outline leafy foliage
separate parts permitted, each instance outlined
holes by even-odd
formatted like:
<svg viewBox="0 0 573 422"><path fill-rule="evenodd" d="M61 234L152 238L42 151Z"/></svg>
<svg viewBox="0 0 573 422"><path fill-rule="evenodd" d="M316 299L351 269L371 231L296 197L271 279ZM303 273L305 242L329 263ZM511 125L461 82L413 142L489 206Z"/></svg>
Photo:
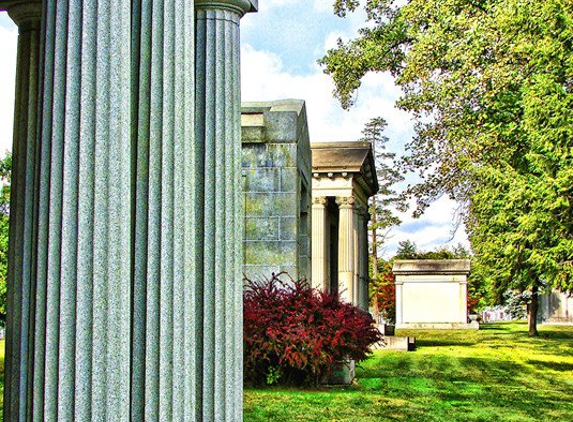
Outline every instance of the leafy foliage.
<svg viewBox="0 0 573 422"><path fill-rule="evenodd" d="M515 291L509 290L504 293L504 302L506 306L507 311L512 318L518 320L525 319L527 315L526 308L527 302L522 293L521 293Z"/></svg>
<svg viewBox="0 0 573 422"><path fill-rule="evenodd" d="M247 280L244 292L244 364L246 380L254 384L269 383L301 384L318 383L325 376L329 374L334 363L349 359L360 361L365 360L371 345L381 340L380 332L373 326L373 320L369 314L350 304L341 302L337 296L317 291L308 286L305 280L286 282L281 280L285 275L280 273L261 283Z"/></svg>
<svg viewBox="0 0 573 422"><path fill-rule="evenodd" d="M379 190L372 198L371 214L373 215L373 221L371 224L371 228L378 230L378 233L383 235L390 227L400 224L400 220L397 216L395 211L398 210L402 211L406 209L404 197L397 192L396 188L396 184L404 180L404 178L397 168L395 162L395 154L388 151L386 145L389 140L384 134L387 124L386 120L379 117L370 120L365 126L362 132L363 136L359 141L371 143L376 167L376 174L379 186Z"/></svg>
<svg viewBox="0 0 573 422"><path fill-rule="evenodd" d="M9 226L9 212L11 180L12 164L12 156L10 152L0 161L0 319L3 323L6 314L7 288L8 254Z"/></svg>
<svg viewBox="0 0 573 422"><path fill-rule="evenodd" d="M385 322L395 322L396 314L395 283L395 278L392 272L392 261L387 262L379 259L378 264L378 274L376 278L371 278L369 287L370 301L378 309L378 313L381 315Z"/></svg>
<svg viewBox="0 0 573 422"><path fill-rule="evenodd" d="M418 174L420 182L409 187L408 194L416 198L418 215L435 199L445 194L463 203L462 211L476 258L481 263L482 273L493 285L494 298L501 302L503 292L509 289L531 292L530 312L536 312L537 292L544 280L564 291L573 287L573 142L573 3L567 0L413 0L402 2L387 0L367 0L364 5L369 23L353 41L339 43L320 61L335 82L337 96L344 107L349 107L362 77L370 71L389 71L405 93L397 104L413 114L417 121L416 136L408 146L403 161L404 168ZM361 6L357 0L336 0L335 10L341 17ZM536 335L536 327L532 324L529 334Z"/></svg>

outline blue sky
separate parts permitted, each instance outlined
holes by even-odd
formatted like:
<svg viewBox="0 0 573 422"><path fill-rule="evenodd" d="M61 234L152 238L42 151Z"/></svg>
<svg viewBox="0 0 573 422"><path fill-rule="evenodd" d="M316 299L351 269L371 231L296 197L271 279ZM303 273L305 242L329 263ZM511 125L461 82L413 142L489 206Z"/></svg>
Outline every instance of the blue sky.
<svg viewBox="0 0 573 422"><path fill-rule="evenodd" d="M244 101L260 101L290 98L302 99L306 101L311 142L336 141L351 141L360 138L363 125L373 117L382 116L388 121L387 135L390 139L389 149L399 154L413 135L413 125L409 114L395 108L394 104L400 93L389 74L374 74L366 76L358 93L355 106L349 111L343 111L332 95L333 86L330 79L315 62L325 54L327 49L333 47L339 37L346 40L356 36L358 29L364 24L363 15L359 13L350 15L345 19L337 18L332 11L332 0L260 0L258 13L246 15L241 21L242 61L242 97ZM402 216L404 223L391 231L388 243L384 249L386 256L392 255L399 241L408 239L414 241L422 249L431 249L440 245L461 243L468 244L464 231L459 229L452 240L453 216L454 204L443 197L429 208L422 218L415 220L407 214ZM0 152L11 148L11 138L13 120L14 86L6 82L15 80L15 72L17 31L6 13L0 13L0 78L4 83L0 85Z"/></svg>

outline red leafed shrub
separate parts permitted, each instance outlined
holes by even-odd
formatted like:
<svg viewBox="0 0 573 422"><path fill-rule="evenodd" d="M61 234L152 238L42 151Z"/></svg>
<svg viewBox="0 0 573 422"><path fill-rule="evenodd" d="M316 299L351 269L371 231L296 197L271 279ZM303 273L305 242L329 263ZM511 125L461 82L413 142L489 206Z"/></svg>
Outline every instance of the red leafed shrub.
<svg viewBox="0 0 573 422"><path fill-rule="evenodd" d="M255 384L280 382L284 384L304 384L317 383L325 376L329 374L334 363L349 359L360 361L365 359L371 345L381 340L380 332L374 327L372 317L367 313L350 304L341 302L337 296L320 292L309 287L305 280L283 282L280 278L285 278L285 274L274 275L266 282L254 282L247 279L244 291L244 365L246 381Z"/></svg>

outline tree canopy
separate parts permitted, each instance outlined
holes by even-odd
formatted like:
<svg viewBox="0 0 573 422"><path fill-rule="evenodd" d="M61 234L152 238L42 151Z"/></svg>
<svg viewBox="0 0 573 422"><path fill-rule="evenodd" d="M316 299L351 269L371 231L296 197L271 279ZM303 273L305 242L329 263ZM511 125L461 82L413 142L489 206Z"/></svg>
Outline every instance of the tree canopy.
<svg viewBox="0 0 573 422"><path fill-rule="evenodd" d="M390 71L404 92L397 105L412 113L416 120L416 136L408 145L402 164L405 169L417 173L421 181L409 187L408 194L416 198L418 215L435 199L445 194L461 202L473 250L481 267L492 282L498 298L507 289L531 290L535 301L537 292L544 283L563 289L573 288L573 211L571 202L573 198L573 3L567 0L416 0L400 2L389 0L367 0L364 5L368 21L357 38L346 43L341 41L320 61L335 82L336 94L344 107L350 107L363 75L372 71ZM335 10L341 17L361 6L359 0L336 0ZM535 326L530 326L530 334L536 334ZM536 313L536 302L530 310Z"/></svg>

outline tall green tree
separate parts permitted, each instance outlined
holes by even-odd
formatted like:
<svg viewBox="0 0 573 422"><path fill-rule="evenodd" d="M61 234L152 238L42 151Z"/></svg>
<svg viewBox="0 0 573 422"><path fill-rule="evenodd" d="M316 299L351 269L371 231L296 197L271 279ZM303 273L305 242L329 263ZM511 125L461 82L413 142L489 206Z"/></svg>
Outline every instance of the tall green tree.
<svg viewBox="0 0 573 422"><path fill-rule="evenodd" d="M12 157L11 153L7 153L5 157L0 160L0 322L4 324L6 312L7 292L8 253L9 227L9 213L12 161Z"/></svg>
<svg viewBox="0 0 573 422"><path fill-rule="evenodd" d="M357 38L347 43L340 41L322 60L326 72L333 76L337 96L344 107L349 107L362 77L370 71L390 71L405 93L397 104L413 114L417 121L416 136L408 146L403 162L404 167L419 174L420 182L410 187L408 193L418 199L418 215L435 199L446 194L464 204L465 220L476 257L498 293L509 288L531 293L529 308L530 335L536 335L537 294L545 283L563 289L572 289L573 229L572 197L573 193L573 3L567 0L415 0L401 2L386 0L367 0L365 4L368 22ZM342 16L360 6L358 0L336 0L335 11Z"/></svg>
<svg viewBox="0 0 573 422"><path fill-rule="evenodd" d="M372 145L377 177L379 188L378 192L371 197L369 211L371 217L370 222L371 239L370 243L371 249L370 258L371 272L373 280L377 280L379 275L378 268L378 261L379 247L387 240L390 229L401 222L397 215L396 211L405 209L405 201L403 196L398 193L396 185L405 179L395 165L395 154L387 150L388 137L383 134L388 124L383 117L376 117L367 122L362 132L363 136L359 141L368 142ZM377 315L376 301L374 307Z"/></svg>

